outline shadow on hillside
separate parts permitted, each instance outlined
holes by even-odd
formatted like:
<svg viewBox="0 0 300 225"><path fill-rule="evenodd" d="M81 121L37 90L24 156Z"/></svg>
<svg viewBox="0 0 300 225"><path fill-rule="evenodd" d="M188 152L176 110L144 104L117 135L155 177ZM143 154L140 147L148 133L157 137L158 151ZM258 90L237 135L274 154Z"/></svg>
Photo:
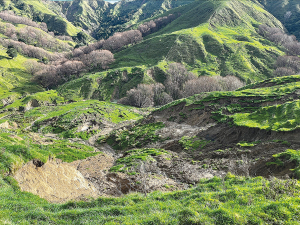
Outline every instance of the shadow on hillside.
<svg viewBox="0 0 300 225"><path fill-rule="evenodd" d="M27 82L25 83L20 86L14 88L10 91L20 93L22 95L27 93L31 94L39 92L45 91L42 87L35 83L31 82Z"/></svg>
<svg viewBox="0 0 300 225"><path fill-rule="evenodd" d="M11 58L4 56L0 56L0 60L5 59L11 59Z"/></svg>

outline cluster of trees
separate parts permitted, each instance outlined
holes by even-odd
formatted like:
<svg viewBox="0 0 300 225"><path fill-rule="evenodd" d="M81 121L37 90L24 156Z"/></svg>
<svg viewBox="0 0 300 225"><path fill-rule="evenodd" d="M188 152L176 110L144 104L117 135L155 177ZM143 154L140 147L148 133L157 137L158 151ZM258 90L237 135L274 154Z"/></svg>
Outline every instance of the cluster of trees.
<svg viewBox="0 0 300 225"><path fill-rule="evenodd" d="M8 48L8 46L13 46L17 51L19 53L32 58L36 58L41 60L44 58L46 58L52 61L58 60L65 57L65 53L57 53L59 52L52 53L43 49L44 48L37 47L30 45L25 44L25 43L19 41L15 41L11 39L6 39L0 38L0 44L5 47Z"/></svg>
<svg viewBox="0 0 300 225"><path fill-rule="evenodd" d="M49 32L47 33L39 29L30 26L26 26L22 28L17 30L15 26L9 23L4 23L0 22L0 32L13 40L23 42L29 45L32 45L53 51L68 51L72 49L70 45L55 38L53 32Z"/></svg>
<svg viewBox="0 0 300 225"><path fill-rule="evenodd" d="M141 32L137 30L131 30L123 32L117 33L116 33L112 36L106 40L101 40L88 45L79 47L74 50L73 53L74 56L78 56L83 54L87 54L95 50L102 49L112 51L118 51L123 47L131 44L135 44L139 42L144 39L143 38Z"/></svg>
<svg viewBox="0 0 300 225"><path fill-rule="evenodd" d="M300 60L298 56L299 54L300 56L300 43L299 43L294 35L288 35L282 30L278 28L273 28L269 27L266 25L260 25L259 28L259 33L269 40L279 45L283 46L286 50L286 55L284 56L279 56L276 61L275 66L274 76L278 77L279 76L285 76L297 74L300 72Z"/></svg>
<svg viewBox="0 0 300 225"><path fill-rule="evenodd" d="M24 63L24 65L28 72L35 76L32 80L47 88L52 88L71 79L73 76L77 77L83 72L92 70L100 67L104 69L108 68L108 65L114 62L114 55L110 51L106 50L94 50L92 52L68 59L64 57L58 60L51 62L48 64L39 63L34 60L29 60Z"/></svg>
<svg viewBox="0 0 300 225"><path fill-rule="evenodd" d="M54 37L58 38L57 39L65 41L73 41L72 37L64 35L58 35Z"/></svg>
<svg viewBox="0 0 300 225"><path fill-rule="evenodd" d="M176 14L170 14L167 16L161 17L154 20L152 20L143 24L141 24L138 28L138 30L143 34L141 35L146 36L157 31L171 22L177 18L179 14L175 15Z"/></svg>
<svg viewBox="0 0 300 225"><path fill-rule="evenodd" d="M46 32L48 32L47 24L43 22L39 24L35 22L28 18L20 16L15 15L13 11L3 11L1 12L0 13L0 18L3 20L7 21L11 23L22 24L24 24L28 26L35 27L41 29Z"/></svg>
<svg viewBox="0 0 300 225"><path fill-rule="evenodd" d="M300 70L300 58L297 56L290 56L287 55L283 56L279 56L276 61L275 66L274 76L278 77L281 76L287 76L292 75L299 74Z"/></svg>
<svg viewBox="0 0 300 225"><path fill-rule="evenodd" d="M115 33L115 34L103 42L103 48L112 51L119 51L121 48L130 44L135 44L139 42L143 39L142 34L139 30L130 30L128 31Z"/></svg>
<svg viewBox="0 0 300 225"><path fill-rule="evenodd" d="M232 91L244 86L244 83L240 81L237 77L233 76L225 76L227 77L215 76L212 77L208 76L203 76L197 77L192 73L187 71L183 64L177 63L171 63L167 72L167 77L164 84L160 83L152 84L140 84L135 88L128 91L126 97L119 100L119 103L138 107L146 107L163 105L180 98L187 97L204 92L219 91Z"/></svg>

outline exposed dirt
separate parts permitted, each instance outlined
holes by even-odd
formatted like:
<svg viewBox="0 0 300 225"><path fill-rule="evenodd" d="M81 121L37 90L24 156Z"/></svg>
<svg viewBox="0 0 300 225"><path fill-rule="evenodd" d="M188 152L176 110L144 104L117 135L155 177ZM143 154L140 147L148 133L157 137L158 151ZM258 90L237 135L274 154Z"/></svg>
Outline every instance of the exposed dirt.
<svg viewBox="0 0 300 225"><path fill-rule="evenodd" d="M72 166L67 163L63 163L58 160L54 160L50 159L48 162L42 165L36 161L32 161L28 163L24 166L18 171L16 173L14 177L18 182L22 191L30 192L44 198L50 202L57 203L65 202L71 200L77 200L84 199L88 197L93 197L95 198L99 196L99 193L92 183L87 181L79 171Z"/></svg>
<svg viewBox="0 0 300 225"><path fill-rule="evenodd" d="M0 123L0 128L5 129L17 129L18 127L17 123L13 122L11 124L7 121L5 122L1 124Z"/></svg>

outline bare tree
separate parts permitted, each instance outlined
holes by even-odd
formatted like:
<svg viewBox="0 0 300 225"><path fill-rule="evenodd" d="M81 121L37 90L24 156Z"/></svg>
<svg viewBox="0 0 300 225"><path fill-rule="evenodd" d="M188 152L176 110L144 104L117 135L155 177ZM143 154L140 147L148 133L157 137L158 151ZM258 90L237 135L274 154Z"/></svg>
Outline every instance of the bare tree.
<svg viewBox="0 0 300 225"><path fill-rule="evenodd" d="M110 51L106 50L95 50L90 53L83 56L83 60L86 66L90 66L94 68L101 66L102 69L105 69L109 67L107 66L113 62L114 62L114 56Z"/></svg>
<svg viewBox="0 0 300 225"><path fill-rule="evenodd" d="M281 67L277 68L274 72L274 76L277 77L284 76L295 75L296 73L297 72L290 68Z"/></svg>
<svg viewBox="0 0 300 225"><path fill-rule="evenodd" d="M103 42L103 48L107 50L113 51L117 51L121 49L124 46L137 43L142 40L142 35L140 31L138 30L129 30L131 31L127 31L120 33L116 33L112 36Z"/></svg>
<svg viewBox="0 0 300 225"><path fill-rule="evenodd" d="M275 62L275 67L277 68L281 67L285 67L293 69L295 71L299 71L300 69L300 61L299 57L295 56L279 56L277 59L276 64Z"/></svg>
<svg viewBox="0 0 300 225"><path fill-rule="evenodd" d="M149 107L154 105L153 98L154 94L152 89L152 85L143 84L139 84L137 88L132 89L127 92L127 96L119 100L118 103L122 104L129 105L142 108L145 107Z"/></svg>
<svg viewBox="0 0 300 225"><path fill-rule="evenodd" d="M30 59L30 60L25 61L24 64L23 64L26 69L26 71L32 75L36 74L39 71L43 68L43 65L39 63L35 60Z"/></svg>
<svg viewBox="0 0 300 225"><path fill-rule="evenodd" d="M173 63L169 65L169 69L167 72L168 75L166 80L165 83L166 90L169 95L175 100L183 97L183 89L184 85L188 80L192 80L196 78L196 76L192 73L187 71L187 70L184 65L183 65L179 63Z"/></svg>

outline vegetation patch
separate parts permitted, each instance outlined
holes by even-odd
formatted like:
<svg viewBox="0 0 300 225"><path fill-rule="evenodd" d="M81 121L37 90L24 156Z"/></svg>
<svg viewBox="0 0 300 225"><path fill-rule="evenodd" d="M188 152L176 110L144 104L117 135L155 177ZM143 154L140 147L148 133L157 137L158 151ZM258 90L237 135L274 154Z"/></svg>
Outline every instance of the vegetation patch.
<svg viewBox="0 0 300 225"><path fill-rule="evenodd" d="M211 142L211 141L201 139L196 136L191 137L185 136L183 136L179 141L179 142L185 150L189 151L193 151L205 148L205 146Z"/></svg>
<svg viewBox="0 0 300 225"><path fill-rule="evenodd" d="M154 143L158 141L163 141L163 139L156 134L156 131L165 127L164 123L160 122L156 123L152 123L143 125L137 125L131 128L127 129L126 128L116 131L113 132L105 141L115 149L120 150L122 150L130 148L140 148L150 143ZM103 142L103 139L98 140Z"/></svg>
<svg viewBox="0 0 300 225"><path fill-rule="evenodd" d="M94 100L90 100L83 102L76 102L64 105L48 107L41 107L35 108L25 113L25 118L39 118L32 126L32 131L37 131L39 130L44 133L54 133L61 134L64 138L75 137L80 137L84 139L97 132L92 126L100 126L102 121L106 121L113 124L117 124L124 121L140 119L141 115L136 112L133 107L124 106L116 104ZM80 127L87 123L86 127Z"/></svg>
<svg viewBox="0 0 300 225"><path fill-rule="evenodd" d="M275 164L280 166L284 166L285 164L282 160L286 161L287 162L294 162L296 163L296 167L290 170L294 172L296 178L297 177L299 180L300 176L300 151L298 150L287 149L285 152L279 153L272 156L277 160L273 163L271 164Z"/></svg>
<svg viewBox="0 0 300 225"><path fill-rule="evenodd" d="M136 166L137 167L140 163L142 161L154 161L156 160L152 157L164 154L169 154L167 151L162 149L147 148L145 149L136 149L125 152L125 157L119 158L116 162L116 163L110 170L110 171L115 172L128 172L132 174L132 170L134 171Z"/></svg>
<svg viewBox="0 0 300 225"><path fill-rule="evenodd" d="M237 143L237 146L242 147L253 147L262 142L260 141L250 142L246 142L245 141Z"/></svg>
<svg viewBox="0 0 300 225"><path fill-rule="evenodd" d="M0 174L13 173L20 168L25 163L36 158L40 159L41 161L46 162L49 156L54 157L61 159L65 162L71 162L77 160L82 159L99 154L101 152L95 152L93 147L92 147L77 143L73 143L66 140L59 140L51 139L47 140L47 144L42 144L32 141L30 136L24 135L17 135L9 133L2 132L0 135L0 142L1 146L0 151Z"/></svg>
<svg viewBox="0 0 300 225"><path fill-rule="evenodd" d="M285 104L266 107L261 108L255 112L251 113L239 113L232 116L234 123L239 126L256 127L262 129L268 129L276 131L291 131L299 128L300 124L300 102L299 100L290 102L285 103Z"/></svg>

